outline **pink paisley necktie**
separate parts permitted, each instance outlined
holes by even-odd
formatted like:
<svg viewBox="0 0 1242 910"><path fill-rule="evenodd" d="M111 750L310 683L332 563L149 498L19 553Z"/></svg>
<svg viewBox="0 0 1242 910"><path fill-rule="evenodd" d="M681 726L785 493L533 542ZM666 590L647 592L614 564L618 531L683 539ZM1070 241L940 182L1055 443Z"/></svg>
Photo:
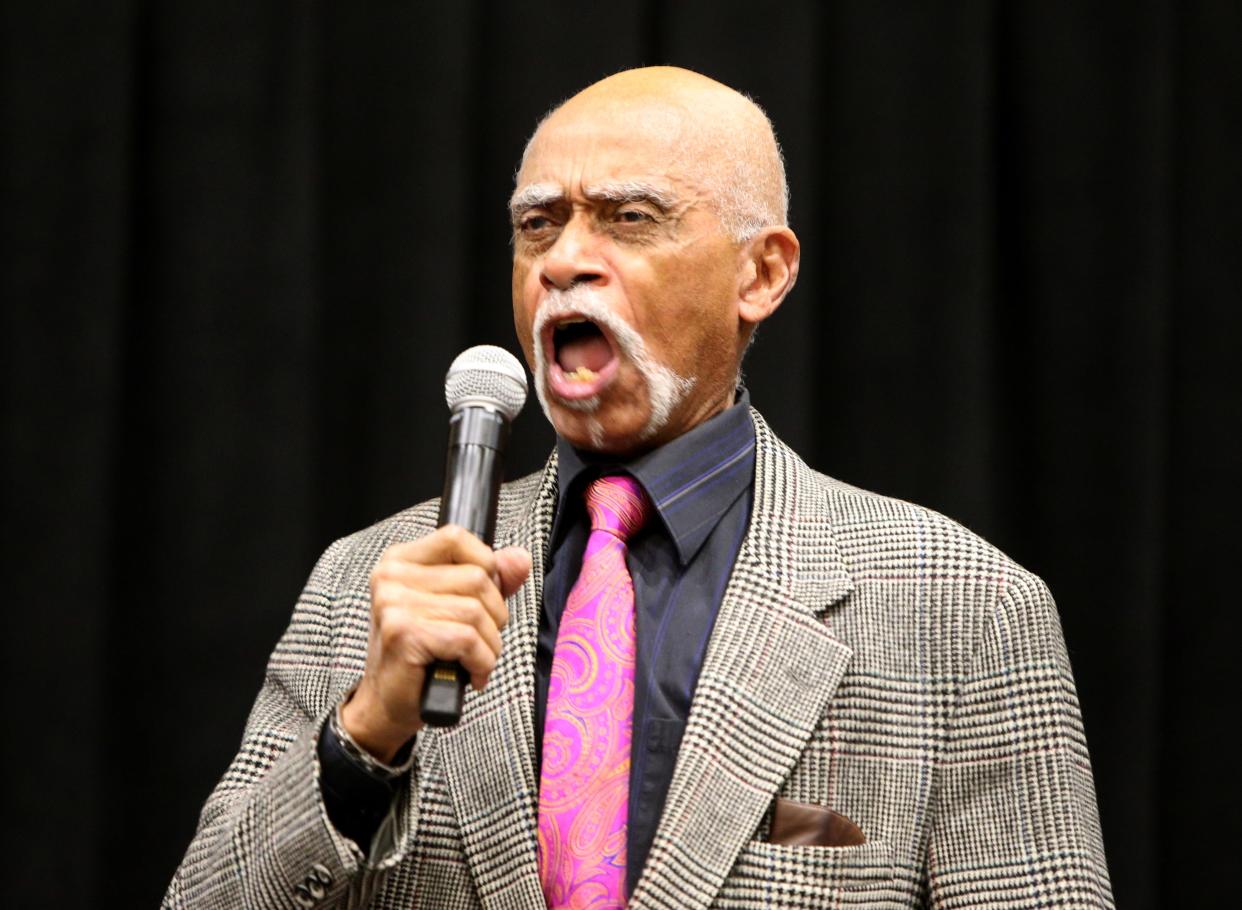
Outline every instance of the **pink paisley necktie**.
<svg viewBox="0 0 1242 910"><path fill-rule="evenodd" d="M652 506L638 483L628 476L604 476L593 482L585 494L591 529L578 579L571 590L560 622L549 683L543 743L538 820L539 869L543 890L550 910L608 910L625 907L626 839L635 663L634 590L626 563L627 539L644 524Z"/></svg>

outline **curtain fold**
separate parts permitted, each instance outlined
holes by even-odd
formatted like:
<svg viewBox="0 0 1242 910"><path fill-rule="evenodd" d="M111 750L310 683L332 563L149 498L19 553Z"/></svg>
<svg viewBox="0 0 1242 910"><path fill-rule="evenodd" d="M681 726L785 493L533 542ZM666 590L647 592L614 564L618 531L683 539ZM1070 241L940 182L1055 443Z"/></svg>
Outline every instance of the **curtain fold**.
<svg viewBox="0 0 1242 910"><path fill-rule="evenodd" d="M550 106L621 67L664 62L695 68L749 93L773 116L787 160L804 265L796 292L761 333L744 370L756 405L814 467L855 484L934 507L978 531L1048 581L1060 608L1081 694L1117 901L1128 908L1216 906L1227 901L1240 809L1233 756L1221 743L1235 715L1231 646L1240 629L1233 593L1239 303L1242 298L1242 72L1236 48L1242 10L1228 1L1146 2L1120 10L1067 3L792 2L764 10L742 2L344 4L127 1L83 10L65 3L5 4L0 15L0 215L3 309L4 549L10 586L3 655L9 701L3 783L12 904L33 907L154 904L190 838L200 806L231 755L268 653L318 552L332 540L439 491L446 421L442 374L461 348L487 341L516 350L509 307L507 198L526 137ZM553 438L533 399L515 427L511 476L540 467Z"/></svg>

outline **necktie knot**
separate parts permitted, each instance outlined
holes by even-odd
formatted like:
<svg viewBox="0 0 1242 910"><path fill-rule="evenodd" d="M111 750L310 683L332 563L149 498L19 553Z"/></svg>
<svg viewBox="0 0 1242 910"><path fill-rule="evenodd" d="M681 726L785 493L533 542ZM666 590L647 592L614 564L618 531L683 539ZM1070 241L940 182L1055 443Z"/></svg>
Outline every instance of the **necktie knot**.
<svg viewBox="0 0 1242 910"><path fill-rule="evenodd" d="M625 541L646 523L652 510L651 501L639 483L629 475L605 475L593 481L586 491L586 503L592 531L603 530Z"/></svg>

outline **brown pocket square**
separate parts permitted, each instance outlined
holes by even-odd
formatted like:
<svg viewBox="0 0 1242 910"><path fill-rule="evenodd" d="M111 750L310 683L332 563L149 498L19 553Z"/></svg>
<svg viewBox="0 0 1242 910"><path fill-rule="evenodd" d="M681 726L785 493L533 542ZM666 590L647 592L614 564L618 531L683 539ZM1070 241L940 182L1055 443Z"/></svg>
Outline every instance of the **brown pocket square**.
<svg viewBox="0 0 1242 910"><path fill-rule="evenodd" d="M832 847L851 846L865 843L866 839L861 829L847 817L823 806L797 802L778 797L775 802L768 841L773 844L797 846L813 846Z"/></svg>

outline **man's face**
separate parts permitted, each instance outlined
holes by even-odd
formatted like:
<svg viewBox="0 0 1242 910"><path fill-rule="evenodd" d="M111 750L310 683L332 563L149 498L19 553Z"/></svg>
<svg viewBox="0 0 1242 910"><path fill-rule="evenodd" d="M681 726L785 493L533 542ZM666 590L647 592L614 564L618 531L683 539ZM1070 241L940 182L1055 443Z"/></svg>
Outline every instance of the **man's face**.
<svg viewBox="0 0 1242 910"><path fill-rule="evenodd" d="M535 377L541 404L559 434L580 448L627 456L659 446L726 408L732 401L739 346L738 298L741 260L736 245L722 232L705 190L695 181L695 155L684 150L678 111L657 109L642 117L616 110L558 113L541 128L525 160L511 204L514 222L513 300L516 332Z"/></svg>

